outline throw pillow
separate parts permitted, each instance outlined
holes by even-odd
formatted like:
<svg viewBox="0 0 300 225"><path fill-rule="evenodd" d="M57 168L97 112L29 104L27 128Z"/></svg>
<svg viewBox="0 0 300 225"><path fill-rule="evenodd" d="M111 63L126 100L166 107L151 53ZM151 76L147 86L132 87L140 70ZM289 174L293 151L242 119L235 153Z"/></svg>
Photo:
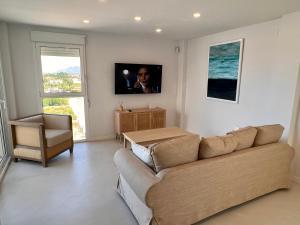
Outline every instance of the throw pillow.
<svg viewBox="0 0 300 225"><path fill-rule="evenodd" d="M240 150L252 147L256 136L257 134L257 129L253 127L249 126L249 127L242 128L235 131L232 131L226 134L232 134L237 139L238 143L238 145L236 149L234 150Z"/></svg>
<svg viewBox="0 0 300 225"><path fill-rule="evenodd" d="M282 135L284 128L283 126L279 124L274 124L276 125L268 125L256 127L256 128L258 132L255 139L254 144L254 146L267 145L265 144L275 143L279 141Z"/></svg>
<svg viewBox="0 0 300 225"><path fill-rule="evenodd" d="M198 156L200 139L198 135L190 135L182 137L162 142L153 147L151 154L154 162L155 171L158 172L166 168L174 167L180 165L196 161L198 160Z"/></svg>
<svg viewBox="0 0 300 225"><path fill-rule="evenodd" d="M136 156L147 165L152 168L154 168L154 163L152 159L151 153L153 146L157 145L156 144L152 144L147 147L134 143L131 143L131 147L133 152L135 155Z"/></svg>
<svg viewBox="0 0 300 225"><path fill-rule="evenodd" d="M199 158L202 159L210 158L230 153L234 151L238 145L237 139L231 134L227 135L204 138L201 141L199 153Z"/></svg>

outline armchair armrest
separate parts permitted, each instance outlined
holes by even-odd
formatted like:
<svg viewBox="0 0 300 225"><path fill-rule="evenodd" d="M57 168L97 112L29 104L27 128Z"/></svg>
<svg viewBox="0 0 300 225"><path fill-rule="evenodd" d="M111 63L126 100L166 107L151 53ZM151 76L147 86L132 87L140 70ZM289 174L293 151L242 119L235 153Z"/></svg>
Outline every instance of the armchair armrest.
<svg viewBox="0 0 300 225"><path fill-rule="evenodd" d="M44 118L45 126L46 129L59 129L68 130L72 130L72 117L69 115L48 114L44 114Z"/></svg>
<svg viewBox="0 0 300 225"><path fill-rule="evenodd" d="M13 121L9 121L9 124L11 127L13 142L14 147L18 145L32 147L42 149L44 145L45 136L44 123L32 122Z"/></svg>
<svg viewBox="0 0 300 225"><path fill-rule="evenodd" d="M141 201L147 204L147 194L151 187L160 181L160 178L156 177L154 172L142 162L134 156L132 152L125 149L121 149L116 152L114 157L114 161L119 171L129 184Z"/></svg>
<svg viewBox="0 0 300 225"><path fill-rule="evenodd" d="M16 121L9 121L8 124L11 125L15 126L30 127L35 127L37 128L43 125L43 123L34 122L30 122Z"/></svg>

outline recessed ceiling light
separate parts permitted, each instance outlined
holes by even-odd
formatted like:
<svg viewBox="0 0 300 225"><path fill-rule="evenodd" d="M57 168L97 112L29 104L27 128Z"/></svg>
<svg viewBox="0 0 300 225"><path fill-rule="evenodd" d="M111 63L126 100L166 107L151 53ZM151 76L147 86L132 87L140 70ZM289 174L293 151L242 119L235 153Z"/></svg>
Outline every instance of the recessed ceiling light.
<svg viewBox="0 0 300 225"><path fill-rule="evenodd" d="M193 15L194 18L198 18L202 15L198 12L195 12Z"/></svg>
<svg viewBox="0 0 300 225"><path fill-rule="evenodd" d="M90 23L90 20L85 19L84 21L83 19L83 23L88 24Z"/></svg>
<svg viewBox="0 0 300 225"><path fill-rule="evenodd" d="M135 16L134 19L135 21L139 22L143 19L139 16Z"/></svg>
<svg viewBox="0 0 300 225"><path fill-rule="evenodd" d="M157 28L155 31L158 33L161 33L162 31L162 29L161 28Z"/></svg>

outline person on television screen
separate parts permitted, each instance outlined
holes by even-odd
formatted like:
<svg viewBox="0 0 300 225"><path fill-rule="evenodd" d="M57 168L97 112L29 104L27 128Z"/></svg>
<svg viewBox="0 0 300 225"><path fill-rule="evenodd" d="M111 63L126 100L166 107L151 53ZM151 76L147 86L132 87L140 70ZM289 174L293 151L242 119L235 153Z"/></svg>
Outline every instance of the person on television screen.
<svg viewBox="0 0 300 225"><path fill-rule="evenodd" d="M151 79L151 75L149 70L148 68L144 66L139 69L137 75L137 80L134 85L135 92L140 93L157 93L157 88L154 87Z"/></svg>

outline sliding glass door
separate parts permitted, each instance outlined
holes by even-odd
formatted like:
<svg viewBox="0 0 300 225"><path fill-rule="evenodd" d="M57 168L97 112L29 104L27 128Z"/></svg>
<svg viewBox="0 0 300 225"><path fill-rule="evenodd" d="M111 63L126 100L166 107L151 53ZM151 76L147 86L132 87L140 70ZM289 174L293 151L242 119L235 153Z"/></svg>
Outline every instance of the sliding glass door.
<svg viewBox="0 0 300 225"><path fill-rule="evenodd" d="M5 159L6 161L7 155L7 151L8 147L6 143L7 137L6 133L5 116L5 108L4 106L5 102L0 100L0 165L4 164Z"/></svg>
<svg viewBox="0 0 300 225"><path fill-rule="evenodd" d="M8 159L8 153L9 145L7 119L6 106L5 97L5 93L3 77L1 63L1 58L0 61L0 175Z"/></svg>

